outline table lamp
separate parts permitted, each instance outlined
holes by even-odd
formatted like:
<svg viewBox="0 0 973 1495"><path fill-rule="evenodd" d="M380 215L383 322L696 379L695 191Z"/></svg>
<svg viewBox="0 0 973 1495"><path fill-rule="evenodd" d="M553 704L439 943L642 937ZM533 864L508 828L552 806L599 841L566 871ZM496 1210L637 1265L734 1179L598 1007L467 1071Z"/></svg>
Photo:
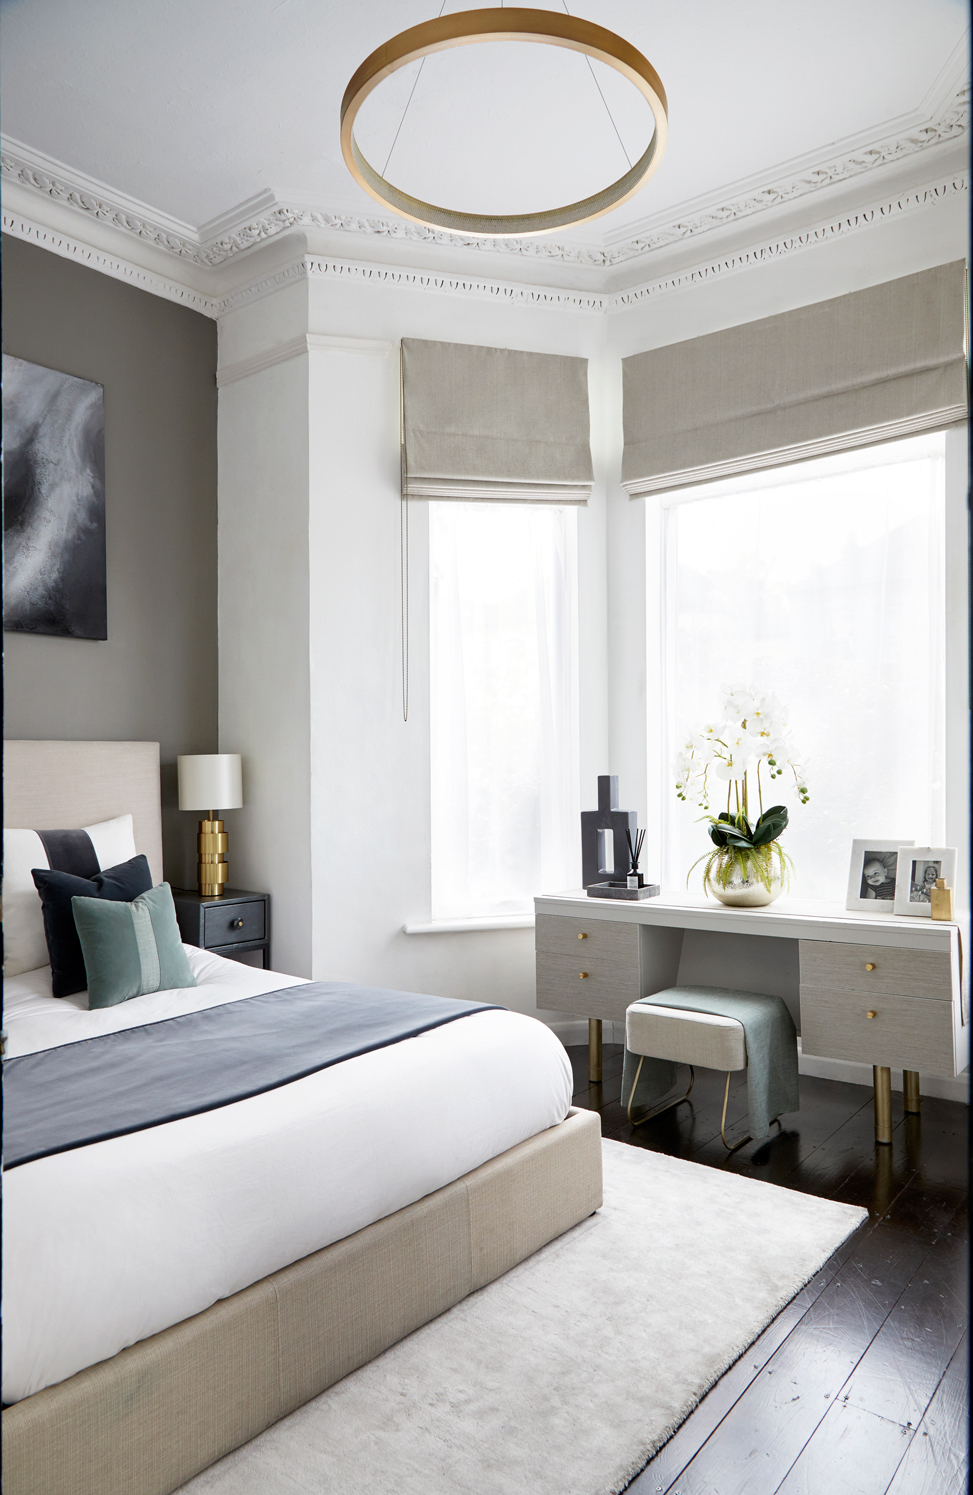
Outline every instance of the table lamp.
<svg viewBox="0 0 973 1495"><path fill-rule="evenodd" d="M179 810L206 811L199 823L197 841L198 856L197 873L198 893L203 897L222 897L230 873L227 860L228 840L222 820L216 818L216 809L235 809L243 806L241 754L182 755L177 757Z"/></svg>

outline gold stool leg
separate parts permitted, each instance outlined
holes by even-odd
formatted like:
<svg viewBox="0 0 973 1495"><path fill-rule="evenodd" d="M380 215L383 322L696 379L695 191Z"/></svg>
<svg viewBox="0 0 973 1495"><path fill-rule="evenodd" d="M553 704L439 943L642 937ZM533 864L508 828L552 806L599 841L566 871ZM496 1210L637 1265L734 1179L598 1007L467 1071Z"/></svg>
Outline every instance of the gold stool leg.
<svg viewBox="0 0 973 1495"><path fill-rule="evenodd" d="M667 1101L648 1109L639 1117L633 1117L632 1108L639 1077L645 1056L640 1057L626 1109L626 1115L629 1122L635 1127L661 1114L688 1099L694 1085L695 1077L694 1067L690 1065L690 1081L686 1093L673 1100Z"/></svg>
<svg viewBox="0 0 973 1495"><path fill-rule="evenodd" d="M907 1114L920 1114L920 1077L917 1071L903 1070L903 1079L904 1109Z"/></svg>
<svg viewBox="0 0 973 1495"><path fill-rule="evenodd" d="M588 1027L589 1070L588 1075L589 1083L602 1083L603 1055L603 1033L602 1020L589 1018Z"/></svg>
<svg viewBox="0 0 973 1495"><path fill-rule="evenodd" d="M728 1100L729 1089L732 1071L727 1072L721 1121L720 1133L723 1144L730 1154L734 1152L751 1140L749 1133L740 1141L732 1145L728 1142L725 1133L725 1123Z"/></svg>
<svg viewBox="0 0 973 1495"><path fill-rule="evenodd" d="M876 1143L887 1144L892 1143L891 1090L891 1069L886 1066L873 1066L875 1130Z"/></svg>

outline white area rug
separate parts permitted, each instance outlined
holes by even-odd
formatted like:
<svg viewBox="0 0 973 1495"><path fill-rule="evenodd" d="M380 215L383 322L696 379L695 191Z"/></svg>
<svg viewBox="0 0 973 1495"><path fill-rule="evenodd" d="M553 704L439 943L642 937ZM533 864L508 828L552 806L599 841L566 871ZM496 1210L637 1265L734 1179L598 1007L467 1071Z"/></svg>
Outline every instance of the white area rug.
<svg viewBox="0 0 973 1495"><path fill-rule="evenodd" d="M418 1331L183 1487L184 1495L521 1495L614 1495L628 1483L722 1373L866 1216L865 1211L607 1140L604 1146L605 1204L602 1210L495 1282Z"/></svg>

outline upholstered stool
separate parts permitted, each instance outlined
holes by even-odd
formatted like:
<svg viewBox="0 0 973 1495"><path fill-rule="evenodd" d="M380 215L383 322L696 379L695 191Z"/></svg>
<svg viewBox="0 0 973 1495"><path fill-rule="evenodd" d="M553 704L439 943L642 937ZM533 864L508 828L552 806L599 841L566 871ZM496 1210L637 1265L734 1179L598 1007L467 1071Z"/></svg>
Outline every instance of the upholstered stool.
<svg viewBox="0 0 973 1495"><path fill-rule="evenodd" d="M751 1139L749 1135L731 1145L726 1139L725 1124L731 1073L746 1068L748 1063L745 1035L742 1023L734 1018L695 1011L682 1011L672 1006L656 1006L644 1001L629 1005L626 1014L626 1048L641 1057L627 1098L623 1096L629 1122L637 1126L689 1098L694 1083L696 1066L727 1071L720 1132L725 1147L732 1153ZM646 1057L690 1065L690 1086L683 1095L654 1107L637 1117L632 1116L632 1106L643 1062ZM667 995L674 998L679 989L674 987Z"/></svg>

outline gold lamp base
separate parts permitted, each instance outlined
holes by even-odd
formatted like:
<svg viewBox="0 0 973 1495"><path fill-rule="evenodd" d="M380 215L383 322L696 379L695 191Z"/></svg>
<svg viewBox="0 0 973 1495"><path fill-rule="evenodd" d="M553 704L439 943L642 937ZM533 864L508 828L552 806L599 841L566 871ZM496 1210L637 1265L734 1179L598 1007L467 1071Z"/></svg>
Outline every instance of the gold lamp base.
<svg viewBox="0 0 973 1495"><path fill-rule="evenodd" d="M228 836L224 830L224 823L210 811L209 818L200 819L197 838L198 861L197 866L197 882L199 894L204 897L218 897L223 895L230 874L225 853L228 849Z"/></svg>

